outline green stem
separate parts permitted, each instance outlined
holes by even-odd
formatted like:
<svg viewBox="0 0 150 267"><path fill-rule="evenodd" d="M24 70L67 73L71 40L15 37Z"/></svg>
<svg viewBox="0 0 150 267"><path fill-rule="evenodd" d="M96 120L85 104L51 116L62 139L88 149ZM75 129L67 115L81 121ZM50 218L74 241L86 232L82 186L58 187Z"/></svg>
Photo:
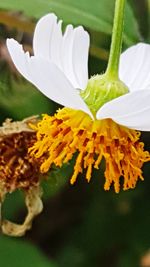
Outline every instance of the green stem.
<svg viewBox="0 0 150 267"><path fill-rule="evenodd" d="M113 79L119 79L118 74L119 62L122 45L123 31L124 18L125 2L127 0L116 0L115 9L114 19L113 28L111 45L109 59L107 68L106 73L106 75Z"/></svg>

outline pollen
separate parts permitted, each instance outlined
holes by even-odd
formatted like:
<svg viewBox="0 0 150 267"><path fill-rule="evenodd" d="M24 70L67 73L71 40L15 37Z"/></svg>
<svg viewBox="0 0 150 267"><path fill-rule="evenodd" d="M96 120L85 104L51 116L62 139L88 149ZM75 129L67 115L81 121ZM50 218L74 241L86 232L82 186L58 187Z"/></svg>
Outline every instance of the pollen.
<svg viewBox="0 0 150 267"><path fill-rule="evenodd" d="M101 161L105 159L105 169L104 176L105 178L104 189L108 191L113 184L116 193L120 192L120 184L122 184L124 190L135 188L137 181L144 179L142 173L142 167L145 162L150 161L150 155L148 151L144 151L144 143L140 141L140 132L132 130L117 124L112 119L97 120L93 121L89 116L83 112L67 108L59 109L55 116L43 115L43 119L33 128L37 131L37 140L33 146L29 150L32 156L39 159L43 158L40 169L42 173L47 173L53 164L60 167L71 160L74 154L77 153L76 162L75 162L73 174L70 180L71 185L75 183L79 174L85 172L85 177L88 182L91 180L93 168L99 169Z"/></svg>

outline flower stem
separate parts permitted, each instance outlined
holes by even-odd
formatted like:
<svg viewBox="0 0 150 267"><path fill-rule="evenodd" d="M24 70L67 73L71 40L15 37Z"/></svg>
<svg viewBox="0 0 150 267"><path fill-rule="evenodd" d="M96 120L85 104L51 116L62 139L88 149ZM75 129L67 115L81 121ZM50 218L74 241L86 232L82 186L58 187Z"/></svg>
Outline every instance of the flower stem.
<svg viewBox="0 0 150 267"><path fill-rule="evenodd" d="M115 8L114 21L113 25L112 38L110 52L108 64L107 69L105 74L110 78L115 79L119 79L118 74L119 62L122 45L123 31L124 18L125 2L127 0L116 0Z"/></svg>

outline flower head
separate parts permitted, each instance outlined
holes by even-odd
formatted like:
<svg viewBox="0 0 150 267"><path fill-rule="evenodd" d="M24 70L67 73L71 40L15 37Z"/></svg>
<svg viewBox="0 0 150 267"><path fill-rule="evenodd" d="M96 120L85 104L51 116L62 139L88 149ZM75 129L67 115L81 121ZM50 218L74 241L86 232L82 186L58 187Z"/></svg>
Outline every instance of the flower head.
<svg viewBox="0 0 150 267"><path fill-rule="evenodd" d="M92 167L98 168L102 159L105 158L106 163L105 180L105 188L107 191L114 182L115 191L119 192L120 188L119 183L120 177L124 176L124 189L134 188L138 179L143 179L141 168L145 162L150 160L150 156L148 152L144 152L144 144L139 141L140 135L140 131L150 131L150 77L149 73L150 59L150 46L143 43L134 46L128 49L121 55L119 67L119 75L120 79L106 74L94 76L88 81L88 70L87 65L88 61L89 35L81 26L75 28L71 25L67 26L63 35L61 28L62 21L57 21L57 17L53 14L48 14L40 19L36 26L33 39L33 48L34 56L30 57L29 53L24 53L21 45L14 40L10 39L7 40L7 46L10 54L15 65L22 75L39 89L45 95L56 102L66 107L59 111L53 116L45 115L35 128L37 132L37 141L30 150L33 155L38 158L45 157L45 161L41 165L41 172L47 172L53 163L58 166L69 161L77 150L78 153L71 182L74 183L79 173L86 169L86 178L89 182L92 172Z"/></svg>
<svg viewBox="0 0 150 267"><path fill-rule="evenodd" d="M48 14L40 19L36 26L33 39L33 48L34 56L30 56L28 52L24 52L21 45L16 41L12 39L7 39L7 45L9 52L16 67L21 74L38 88L41 92L54 101L64 106L69 108L83 111L93 118L92 112L79 93L79 88L82 92L89 86L88 75L88 70L87 66L88 60L89 34L80 26L74 29L72 25L67 26L63 35L61 28L62 21L57 21L57 17L53 14ZM150 77L149 73L150 57L150 45L142 43L140 43L128 49L121 55L119 69L119 75L120 79L126 86L129 90L129 92L109 101L105 103L97 110L96 119L105 119L109 118L118 123L129 128L144 131L150 131L150 105L149 101L150 97Z"/></svg>

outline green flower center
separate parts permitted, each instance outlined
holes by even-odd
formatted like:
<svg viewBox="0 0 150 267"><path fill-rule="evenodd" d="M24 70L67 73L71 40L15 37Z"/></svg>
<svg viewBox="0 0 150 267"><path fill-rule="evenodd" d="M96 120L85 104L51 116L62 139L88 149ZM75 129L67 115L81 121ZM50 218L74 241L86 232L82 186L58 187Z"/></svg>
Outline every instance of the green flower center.
<svg viewBox="0 0 150 267"><path fill-rule="evenodd" d="M105 103L110 101L129 92L129 90L127 86L120 80L116 79L112 79L108 78L106 74L102 75L97 75L90 78L88 82L87 86L85 90L80 92L80 94L84 101L88 106L93 114L95 116L100 107L104 105Z"/></svg>

